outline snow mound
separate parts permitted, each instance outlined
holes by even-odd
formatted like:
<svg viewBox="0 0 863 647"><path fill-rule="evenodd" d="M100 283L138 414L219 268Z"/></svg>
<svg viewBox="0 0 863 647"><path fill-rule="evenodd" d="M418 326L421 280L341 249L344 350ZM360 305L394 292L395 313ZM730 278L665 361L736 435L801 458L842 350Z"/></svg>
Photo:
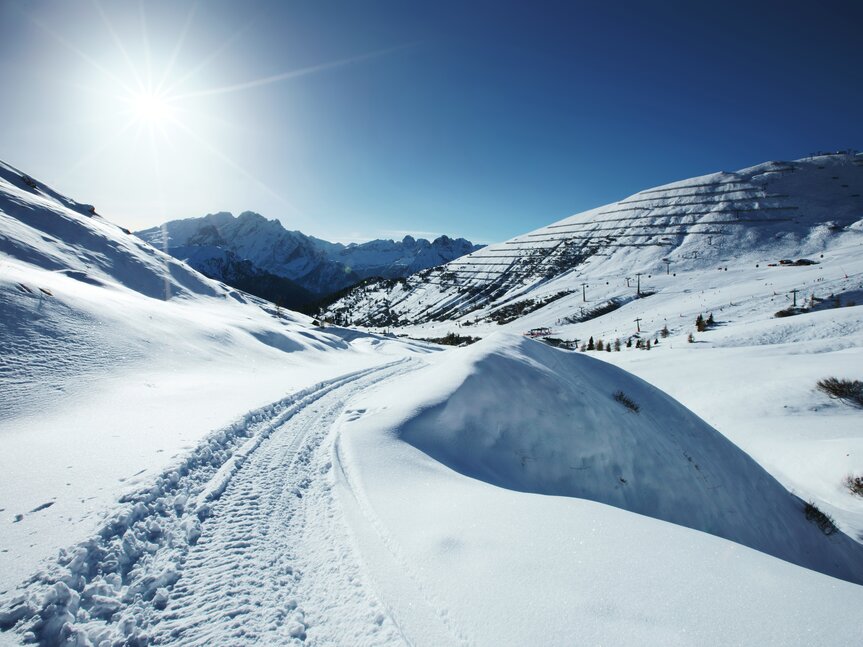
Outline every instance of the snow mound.
<svg viewBox="0 0 863 647"><path fill-rule="evenodd" d="M863 582L863 548L832 527L825 531L806 517L804 502L792 495L749 456L698 417L662 391L616 367L580 354L568 353L525 338L498 334L469 348L449 353L431 369L405 378L392 400L400 404L388 413L391 433L456 471L497 486L525 492L584 498L720 536L805 567L857 583Z"/></svg>

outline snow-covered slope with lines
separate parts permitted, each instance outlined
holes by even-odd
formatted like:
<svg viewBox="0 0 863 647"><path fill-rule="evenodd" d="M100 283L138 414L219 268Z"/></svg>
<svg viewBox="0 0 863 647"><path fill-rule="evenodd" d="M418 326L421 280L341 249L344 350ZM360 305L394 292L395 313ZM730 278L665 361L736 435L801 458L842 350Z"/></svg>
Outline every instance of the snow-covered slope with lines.
<svg viewBox="0 0 863 647"><path fill-rule="evenodd" d="M440 321L468 323L514 319L554 298L566 298L573 311L583 299L582 284L587 283L595 301L597 286L609 300L634 295L639 274L655 274L668 269L677 273L771 262L815 256L831 248L860 242L863 231L863 156L843 154L808 158L791 162L770 162L732 173L717 173L643 191L613 204L587 211L499 244L491 245L439 268L420 272L397 284L364 285L329 308L329 315L344 323L386 326L412 325ZM593 277L626 278L625 290L604 289Z"/></svg>

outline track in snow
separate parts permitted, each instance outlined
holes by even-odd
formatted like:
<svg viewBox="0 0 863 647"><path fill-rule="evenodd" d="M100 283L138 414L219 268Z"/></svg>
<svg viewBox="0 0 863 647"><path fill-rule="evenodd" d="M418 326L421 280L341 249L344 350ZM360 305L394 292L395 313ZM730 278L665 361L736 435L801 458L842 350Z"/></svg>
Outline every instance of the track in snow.
<svg viewBox="0 0 863 647"><path fill-rule="evenodd" d="M409 370L400 365L338 385L301 408L253 452L212 507L212 518L204 524L202 535L185 560L181 578L172 593L165 612L153 628L152 639L157 644L287 644L306 641L317 644L389 644L402 642L392 622L387 619L375 595L368 590L334 499L329 431L349 398L372 384Z"/></svg>
<svg viewBox="0 0 863 647"><path fill-rule="evenodd" d="M124 499L128 505L109 519L98 535L61 554L58 563L34 575L11 605L0 603L0 629L13 629L27 641L42 644L93 644L272 645L313 644L392 645L406 642L373 591L358 558L334 493L335 477L331 464L332 426L352 397L373 385L417 368L416 361L404 360L336 378L245 416L241 421L208 437L182 465L165 473L152 488Z"/></svg>

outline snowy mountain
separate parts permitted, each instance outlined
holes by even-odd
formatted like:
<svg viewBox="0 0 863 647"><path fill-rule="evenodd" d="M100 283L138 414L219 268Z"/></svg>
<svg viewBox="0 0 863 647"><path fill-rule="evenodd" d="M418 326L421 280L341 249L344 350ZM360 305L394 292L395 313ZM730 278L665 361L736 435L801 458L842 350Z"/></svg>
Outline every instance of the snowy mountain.
<svg viewBox="0 0 863 647"><path fill-rule="evenodd" d="M605 307L613 308L638 296L639 286L646 291L655 289L649 282L657 274L690 272L728 266L732 268L751 262L751 266L816 257L829 248L859 241L863 226L863 163L862 155L839 154L813 157L790 162L770 162L735 172L717 173L642 191L619 202L584 212L504 242L492 245L440 267L417 273L403 282L364 285L329 307L329 315L341 323L398 326L450 320L462 323L513 321L560 298L570 316L584 317L598 307L596 293L602 294Z"/></svg>
<svg viewBox="0 0 863 647"><path fill-rule="evenodd" d="M229 213L222 212L199 218L177 220L136 233L144 240L191 265L208 275L233 285L232 271L223 272L222 267L232 267L238 259L249 264L242 274L267 274L287 279L319 297L335 292L368 277L397 278L447 262L480 248L469 241L442 236L431 242L407 236L401 241L375 240L366 243L345 245L326 241L285 229L278 220L267 220L258 214L245 212L236 217ZM220 253L222 258L216 263L212 262Z"/></svg>
<svg viewBox="0 0 863 647"><path fill-rule="evenodd" d="M387 308L418 321L398 333L437 338L448 333L484 337L473 346L453 349L351 329L328 327L210 279L16 169L0 167L0 644L83 645L504 645L549 644L727 645L856 644L863 642L863 498L850 487L863 473L861 410L829 397L815 386L824 377L863 379L863 256L857 191L861 170L855 157L832 156L726 174L745 185L749 202L734 203L713 175L645 194L653 216L627 229L639 244L607 242L606 231L622 222L581 215L425 275L371 287L351 297L358 316ZM217 229L195 239L193 253L215 271L258 272L240 253L225 249ZM594 351L562 351L520 333L547 326L559 345L579 347L592 336ZM560 235L590 254L568 270L552 237ZM504 247L515 257L525 245L529 262L491 260ZM695 328L696 315L713 313L712 324ZM669 235L667 221L694 221Z"/></svg>

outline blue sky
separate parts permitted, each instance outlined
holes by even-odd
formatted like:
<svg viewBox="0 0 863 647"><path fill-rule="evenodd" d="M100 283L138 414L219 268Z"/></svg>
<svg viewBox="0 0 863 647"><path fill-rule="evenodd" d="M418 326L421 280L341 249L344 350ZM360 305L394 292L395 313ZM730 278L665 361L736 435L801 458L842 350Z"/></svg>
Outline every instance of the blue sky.
<svg viewBox="0 0 863 647"><path fill-rule="evenodd" d="M319 237L340 241L446 233L484 242L498 241L651 186L719 170L732 170L771 159L791 159L816 151L862 146L863 69L858 28L863 22L862 2L542 2L96 2L0 0L0 158L82 201L92 202L108 218L134 229L209 212L252 210Z"/></svg>

